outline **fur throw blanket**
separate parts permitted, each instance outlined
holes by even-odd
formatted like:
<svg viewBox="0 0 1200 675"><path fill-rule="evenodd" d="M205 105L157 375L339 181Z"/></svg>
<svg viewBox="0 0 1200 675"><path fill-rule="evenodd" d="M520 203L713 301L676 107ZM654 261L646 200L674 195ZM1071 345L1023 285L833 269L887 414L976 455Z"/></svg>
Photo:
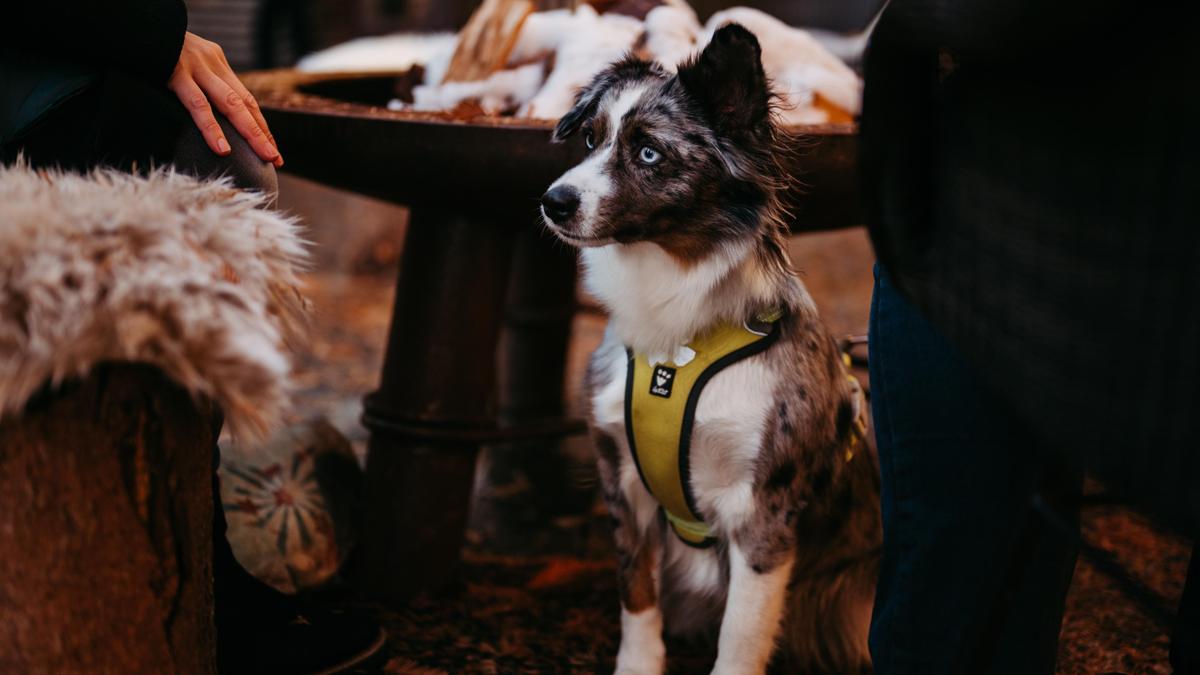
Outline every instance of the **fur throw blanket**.
<svg viewBox="0 0 1200 675"><path fill-rule="evenodd" d="M0 167L0 418L20 412L30 397L42 387L87 374L94 365L108 361L140 362L156 366L193 394L209 397L221 406L234 434L257 437L278 421L288 402L291 366L286 347L298 337L305 309L296 274L307 254L295 221L264 208L265 197L233 189L227 182L200 180L162 169L145 178L106 170L85 175L32 170L20 161L12 167Z"/></svg>

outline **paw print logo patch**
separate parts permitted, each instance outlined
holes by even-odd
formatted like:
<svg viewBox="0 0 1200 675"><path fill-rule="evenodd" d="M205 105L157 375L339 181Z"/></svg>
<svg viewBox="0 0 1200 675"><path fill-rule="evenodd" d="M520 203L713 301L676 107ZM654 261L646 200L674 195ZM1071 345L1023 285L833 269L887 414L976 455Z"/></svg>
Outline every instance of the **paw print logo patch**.
<svg viewBox="0 0 1200 675"><path fill-rule="evenodd" d="M665 398L670 398L676 371L675 369L660 365L655 367L652 378L649 394Z"/></svg>

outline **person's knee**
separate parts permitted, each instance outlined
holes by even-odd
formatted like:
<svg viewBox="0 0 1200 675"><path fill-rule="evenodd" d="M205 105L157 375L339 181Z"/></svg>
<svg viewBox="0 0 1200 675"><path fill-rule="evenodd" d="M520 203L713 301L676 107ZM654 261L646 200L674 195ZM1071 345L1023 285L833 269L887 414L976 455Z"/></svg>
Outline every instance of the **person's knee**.
<svg viewBox="0 0 1200 675"><path fill-rule="evenodd" d="M275 167L270 163L262 160L251 150L247 147L247 153L234 158L229 167L228 175L232 177L237 186L244 189L257 191L267 196L270 203L274 205L279 192L278 177Z"/></svg>
<svg viewBox="0 0 1200 675"><path fill-rule="evenodd" d="M182 134L172 163L180 171L201 177L229 177L237 187L262 193L273 203L278 195L278 177L274 166L258 157L254 150L226 118L218 113L217 117L232 150L227 156L220 156L211 150L197 129L190 125Z"/></svg>

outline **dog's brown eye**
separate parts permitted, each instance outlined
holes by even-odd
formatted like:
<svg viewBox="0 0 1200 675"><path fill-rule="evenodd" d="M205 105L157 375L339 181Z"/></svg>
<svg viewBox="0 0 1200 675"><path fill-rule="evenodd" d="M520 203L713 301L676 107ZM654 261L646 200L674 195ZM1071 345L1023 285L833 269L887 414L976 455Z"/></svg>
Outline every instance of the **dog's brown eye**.
<svg viewBox="0 0 1200 675"><path fill-rule="evenodd" d="M584 135L584 139L587 149L594 149L595 145L595 140L593 132L587 131Z"/></svg>
<svg viewBox="0 0 1200 675"><path fill-rule="evenodd" d="M639 152L639 160L644 164L649 165L653 165L659 162L662 157L661 153L649 146L643 146Z"/></svg>

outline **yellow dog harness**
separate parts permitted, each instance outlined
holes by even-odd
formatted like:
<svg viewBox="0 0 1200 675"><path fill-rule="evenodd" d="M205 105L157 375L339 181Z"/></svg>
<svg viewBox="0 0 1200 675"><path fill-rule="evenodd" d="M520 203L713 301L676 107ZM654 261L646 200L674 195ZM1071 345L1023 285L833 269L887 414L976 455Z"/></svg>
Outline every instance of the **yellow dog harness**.
<svg viewBox="0 0 1200 675"><path fill-rule="evenodd" d="M675 359L684 363L651 364L645 356L627 350L628 366L624 404L627 439L642 482L659 503L673 530L682 541L694 547L707 547L715 542L710 528L700 515L691 491L689 453L696 407L704 386L716 373L732 364L768 349L778 339L780 311L757 315L754 321L742 325L722 324L689 343ZM857 392L855 417L844 454L844 461L852 461L860 442L866 438L865 403L858 381L849 371L849 355L842 354L847 376Z"/></svg>
<svg viewBox="0 0 1200 675"><path fill-rule="evenodd" d="M758 315L753 321L742 324L722 324L690 342L675 359L684 363L650 364L645 355L628 352L628 367L625 396L625 417L628 442L642 481L661 506L675 533L686 543L693 546L704 547L713 544L712 532L699 514L690 487L689 449L697 404L703 388L716 373L733 363L764 351L778 339L780 311Z"/></svg>

